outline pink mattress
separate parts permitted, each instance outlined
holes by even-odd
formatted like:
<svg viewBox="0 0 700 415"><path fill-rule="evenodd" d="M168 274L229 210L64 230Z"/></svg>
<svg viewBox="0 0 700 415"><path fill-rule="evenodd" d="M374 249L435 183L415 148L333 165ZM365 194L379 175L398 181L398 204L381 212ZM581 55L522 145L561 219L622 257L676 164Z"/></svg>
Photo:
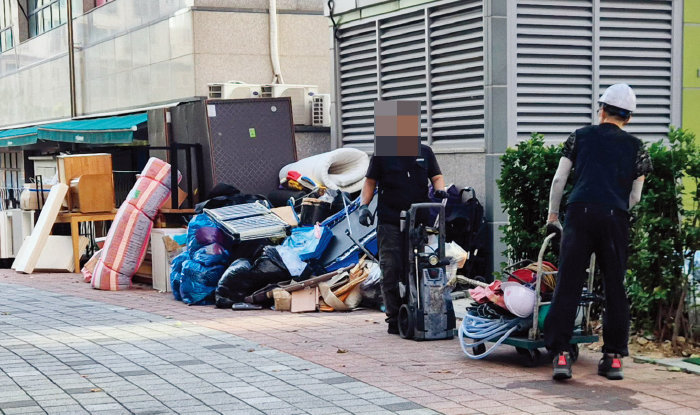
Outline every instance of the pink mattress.
<svg viewBox="0 0 700 415"><path fill-rule="evenodd" d="M169 197L171 192L171 165L157 158L151 158L124 202L120 207L113 222L102 250L102 254L94 270L91 283L93 288L104 290L121 290L130 288L133 276L143 261L155 217L159 210ZM178 182L182 176L178 173Z"/></svg>

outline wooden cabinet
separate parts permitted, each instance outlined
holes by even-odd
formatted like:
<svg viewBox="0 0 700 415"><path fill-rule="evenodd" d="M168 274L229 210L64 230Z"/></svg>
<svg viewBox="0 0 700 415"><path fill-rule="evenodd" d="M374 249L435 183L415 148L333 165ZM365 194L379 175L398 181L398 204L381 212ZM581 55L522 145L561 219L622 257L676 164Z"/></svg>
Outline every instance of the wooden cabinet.
<svg viewBox="0 0 700 415"><path fill-rule="evenodd" d="M102 175L103 181L102 185L110 190L106 191L101 192L102 196L109 194L109 200L102 200L101 204L108 204L113 207L114 205L114 186L112 166L112 159L110 154L82 154L78 155L65 155L57 157L58 172L59 182L63 183L70 186L72 181L84 175ZM73 210L77 208L77 201L71 191L66 195L68 203L69 209Z"/></svg>

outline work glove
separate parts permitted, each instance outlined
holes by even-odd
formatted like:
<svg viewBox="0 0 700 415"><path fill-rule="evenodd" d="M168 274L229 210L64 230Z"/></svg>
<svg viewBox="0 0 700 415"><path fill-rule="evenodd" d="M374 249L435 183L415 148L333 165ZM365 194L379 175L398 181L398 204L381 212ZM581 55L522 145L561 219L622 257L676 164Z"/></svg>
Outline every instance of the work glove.
<svg viewBox="0 0 700 415"><path fill-rule="evenodd" d="M550 222L547 223L546 228L546 235L551 235L549 234L555 233L556 234L555 239L560 239L563 231L563 227L558 219L557 220Z"/></svg>
<svg viewBox="0 0 700 415"><path fill-rule="evenodd" d="M359 223L366 227L368 227L372 225L374 221L374 218L367 205L362 205L359 210Z"/></svg>
<svg viewBox="0 0 700 415"><path fill-rule="evenodd" d="M446 191L442 190L435 190L434 193L434 197L438 199L444 199L448 198L448 194Z"/></svg>

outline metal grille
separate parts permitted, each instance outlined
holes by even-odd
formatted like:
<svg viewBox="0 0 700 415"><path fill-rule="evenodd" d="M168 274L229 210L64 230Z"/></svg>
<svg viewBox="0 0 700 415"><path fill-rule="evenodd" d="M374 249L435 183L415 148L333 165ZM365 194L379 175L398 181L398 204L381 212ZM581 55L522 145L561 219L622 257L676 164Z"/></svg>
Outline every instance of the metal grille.
<svg viewBox="0 0 700 415"><path fill-rule="evenodd" d="M519 140L525 139L535 132L554 138L566 137L574 130L592 122L593 70L593 18L592 1L555 0L549 1L518 1L517 10L517 132Z"/></svg>
<svg viewBox="0 0 700 415"><path fill-rule="evenodd" d="M380 45L381 100L404 100L421 101L421 135L423 140L428 140L426 62L425 11L421 11L379 21Z"/></svg>
<svg viewBox="0 0 700 415"><path fill-rule="evenodd" d="M374 101L378 99L377 88L378 79L377 72L377 41L375 23L371 23L342 30L342 39L339 43L340 99L342 132L344 139L344 143L352 144L357 143L372 143L374 135L373 116Z"/></svg>
<svg viewBox="0 0 700 415"><path fill-rule="evenodd" d="M517 125L518 139L522 140L537 132L552 140L563 140L576 129L596 121L599 95L611 84L622 82L630 84L637 95L638 107L627 130L642 139L656 140L665 136L672 119L672 101L673 9L672 0L652 0L643 2L628 0L522 0L517 2Z"/></svg>
<svg viewBox="0 0 700 415"><path fill-rule="evenodd" d="M600 21L600 93L611 84L622 82L628 83L636 93L638 106L631 123L625 129L640 138L651 140L658 140L666 135L671 121L671 101L672 23L672 1L617 1L601 0Z"/></svg>
<svg viewBox="0 0 700 415"><path fill-rule="evenodd" d="M374 141L373 104L375 100L421 100L421 133L423 141L466 144L483 147L483 90L483 13L481 0L462 0L431 7L425 6L363 23L340 28L338 48L339 79L338 83L341 131L343 144L368 149Z"/></svg>
<svg viewBox="0 0 700 415"><path fill-rule="evenodd" d="M285 237L289 232L290 226L264 206L258 203L249 203L214 209L204 209L204 212L216 222L228 233L235 239L240 241L260 239Z"/></svg>
<svg viewBox="0 0 700 415"><path fill-rule="evenodd" d="M483 11L481 1L472 1L431 9L430 15L431 97L432 121L432 140L476 140L483 139L484 131L484 118Z"/></svg>

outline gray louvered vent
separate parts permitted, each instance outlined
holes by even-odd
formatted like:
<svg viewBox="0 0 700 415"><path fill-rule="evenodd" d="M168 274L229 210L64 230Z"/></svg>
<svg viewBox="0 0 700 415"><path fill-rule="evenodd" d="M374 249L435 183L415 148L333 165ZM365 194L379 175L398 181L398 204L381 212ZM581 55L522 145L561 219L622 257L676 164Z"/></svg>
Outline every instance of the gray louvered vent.
<svg viewBox="0 0 700 415"><path fill-rule="evenodd" d="M375 22L340 30L341 40L339 44L340 108L343 139L345 143L372 143L374 138L374 126L373 122L374 108L374 102L377 98L377 43Z"/></svg>
<svg viewBox="0 0 700 415"><path fill-rule="evenodd" d="M553 1L518 1L517 10L517 127L518 139L526 139L534 132L541 133L550 138L565 138L574 130L592 122L593 41L592 24L592 1L557 0Z"/></svg>
<svg viewBox="0 0 700 415"><path fill-rule="evenodd" d="M484 124L483 12L482 1L461 1L455 4L430 9L430 23L431 91L432 133L433 141L451 140L470 141L483 141Z"/></svg>
<svg viewBox="0 0 700 415"><path fill-rule="evenodd" d="M421 133L423 140L428 140L427 96L426 73L426 51L425 14L423 10L416 12L397 16L379 21L380 39L381 100L421 100Z"/></svg>
<svg viewBox="0 0 700 415"><path fill-rule="evenodd" d="M339 70L340 74L339 93L343 143L367 149L373 138L373 100L378 99L391 99L422 100L422 137L430 143L476 147L483 147L484 122L483 15L483 0L459 0L430 7L428 3L417 10L380 17L375 21L357 24L353 22L346 28L341 28L339 47Z"/></svg>
<svg viewBox="0 0 700 415"><path fill-rule="evenodd" d="M601 0L600 25L600 93L609 85L620 82L628 83L636 93L638 106L631 123L625 129L640 138L651 140L658 140L666 135L671 121L671 91L672 17L672 1L619 1Z"/></svg>

